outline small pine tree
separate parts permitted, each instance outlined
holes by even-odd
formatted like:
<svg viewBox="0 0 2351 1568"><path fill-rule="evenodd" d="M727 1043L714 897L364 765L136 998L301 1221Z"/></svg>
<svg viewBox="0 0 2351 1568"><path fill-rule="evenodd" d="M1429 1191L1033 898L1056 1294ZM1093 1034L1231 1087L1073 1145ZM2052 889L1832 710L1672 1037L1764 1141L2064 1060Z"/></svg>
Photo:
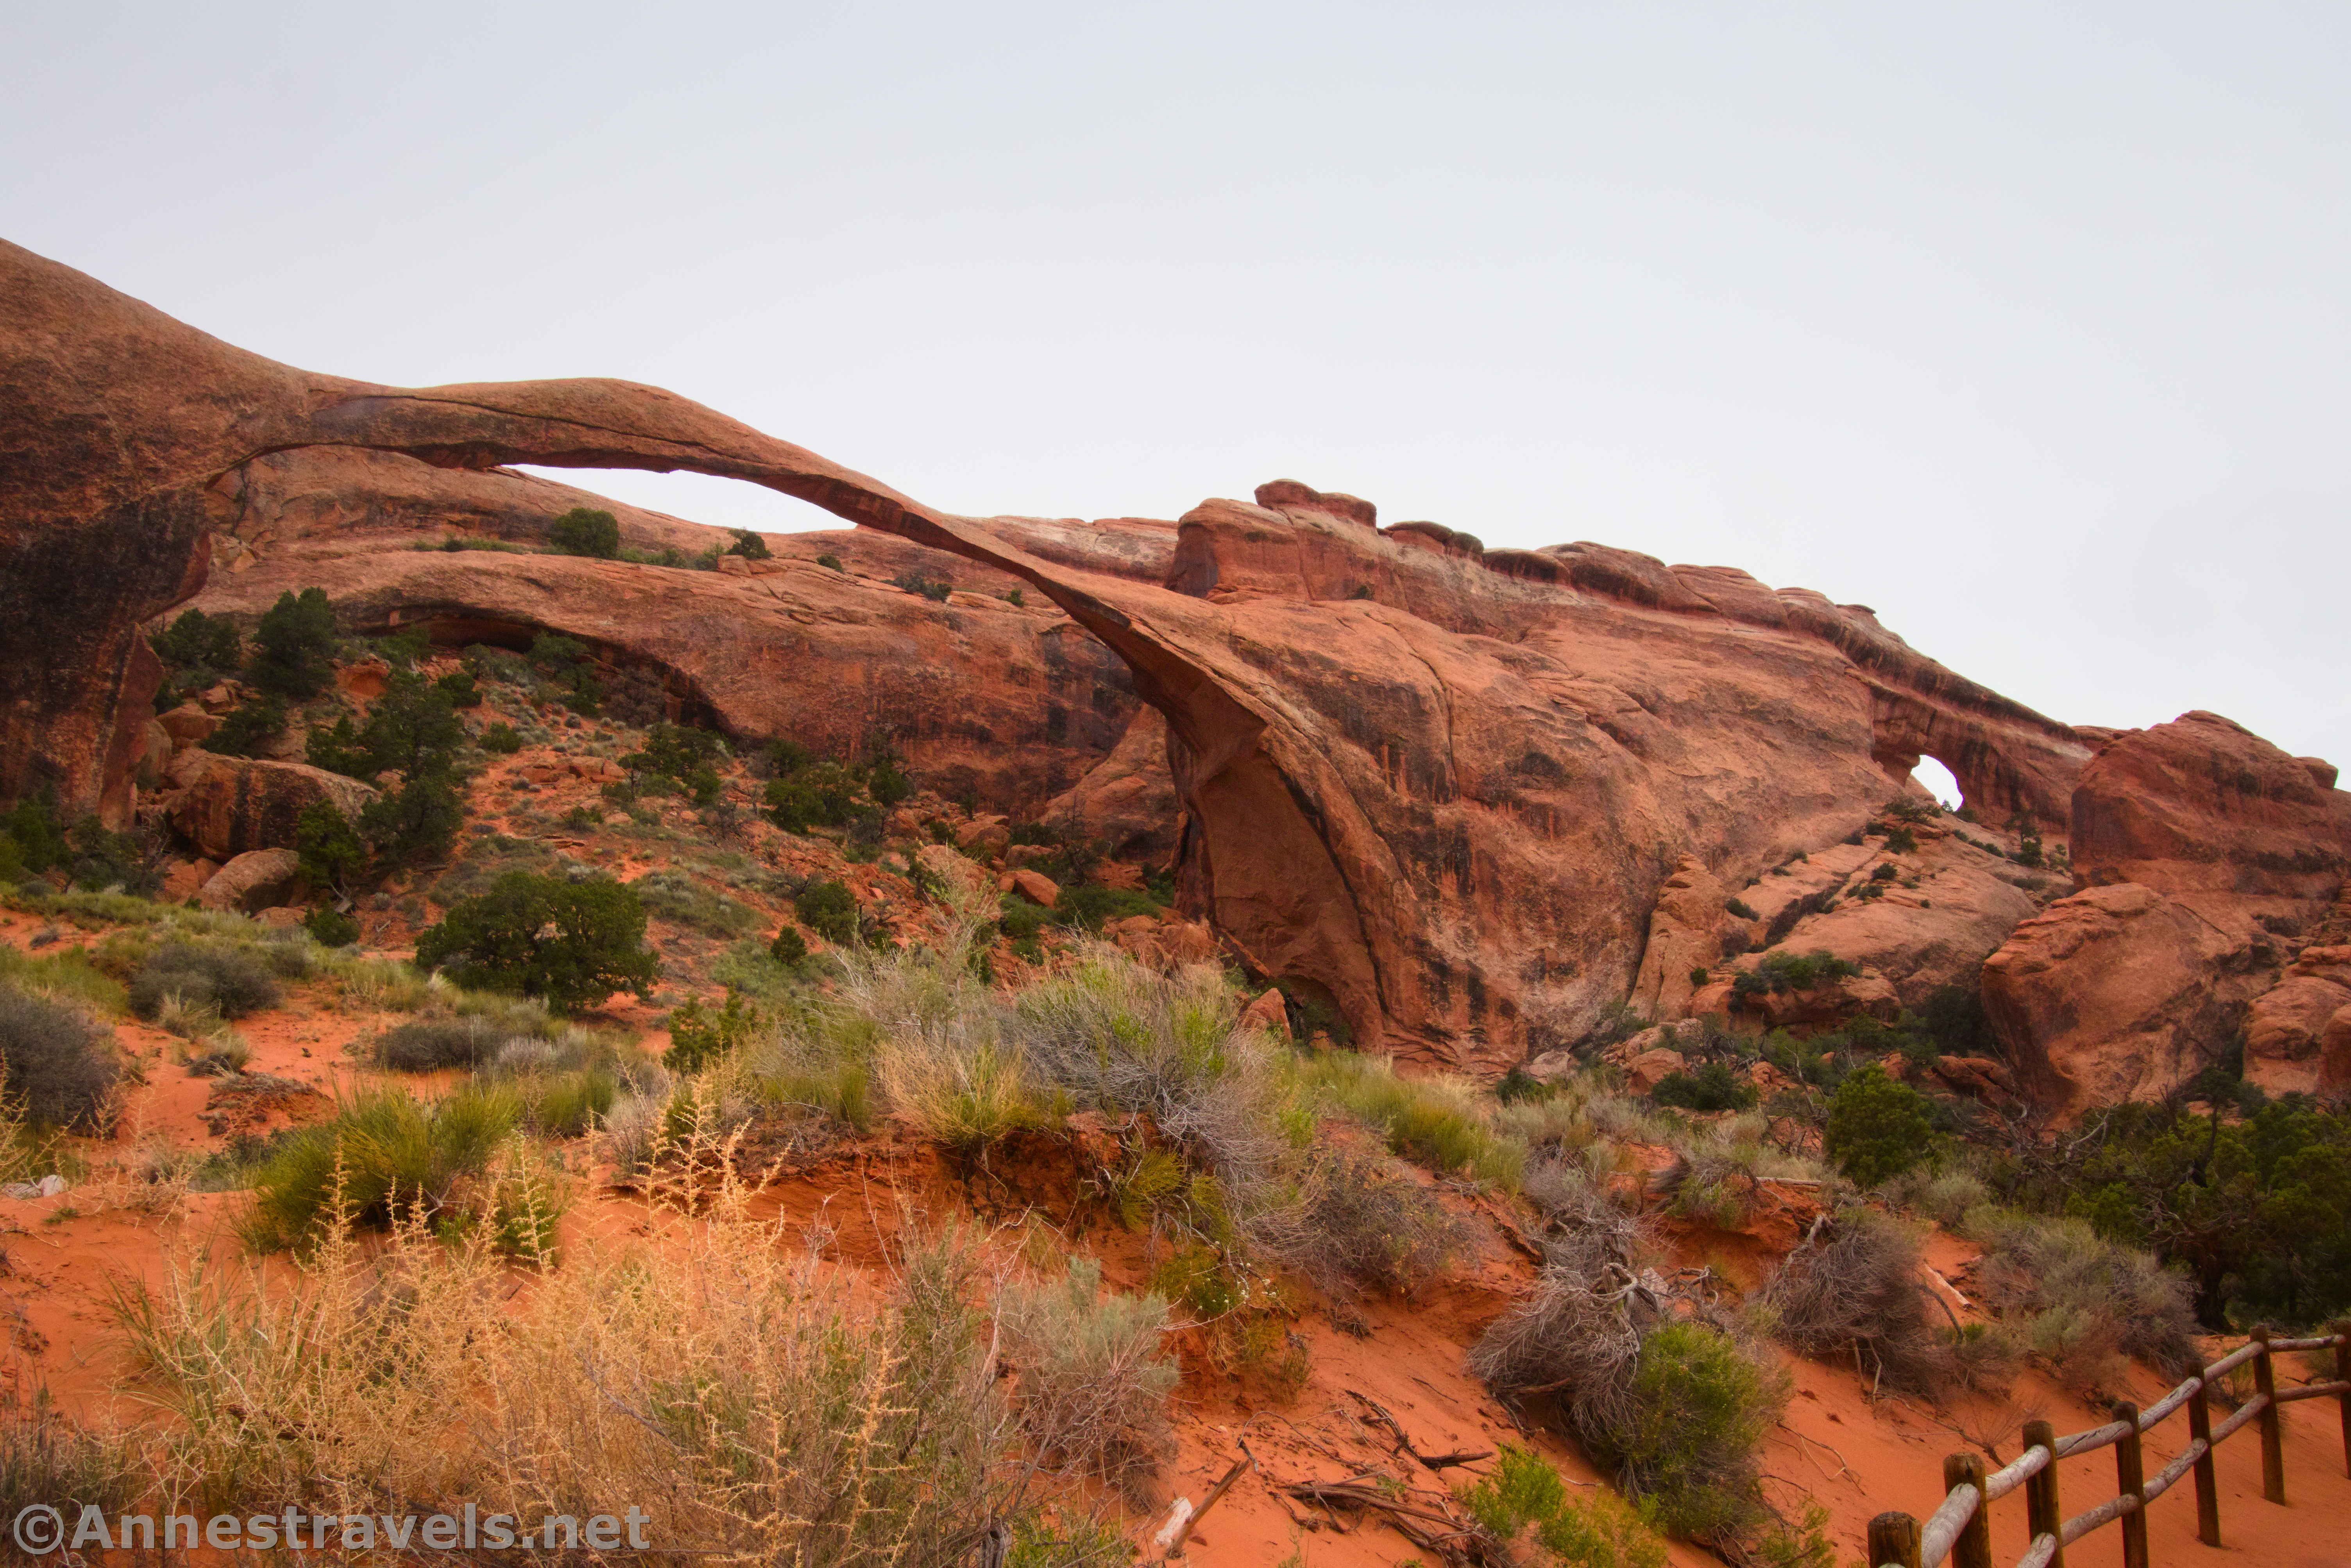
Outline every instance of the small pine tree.
<svg viewBox="0 0 2351 1568"><path fill-rule="evenodd" d="M659 975L659 956L643 945L647 914L636 892L603 876L575 882L516 870L503 874L486 894L461 901L418 939L416 962L424 968L445 967L460 984L542 997L551 1006L569 1010L599 1004L619 989L647 997Z"/></svg>
<svg viewBox="0 0 2351 1568"><path fill-rule="evenodd" d="M255 634L256 651L246 668L247 678L263 690L298 699L315 695L325 689L332 676L331 657L338 641L332 608L323 589L308 588L298 594L287 591L261 618Z"/></svg>
<svg viewBox="0 0 2351 1568"><path fill-rule="evenodd" d="M1909 1170L1928 1154L1933 1129L1930 1103L1922 1094L1889 1076L1879 1063L1869 1061L1852 1072L1831 1097L1823 1134L1824 1147L1842 1173L1861 1186L1875 1186Z"/></svg>

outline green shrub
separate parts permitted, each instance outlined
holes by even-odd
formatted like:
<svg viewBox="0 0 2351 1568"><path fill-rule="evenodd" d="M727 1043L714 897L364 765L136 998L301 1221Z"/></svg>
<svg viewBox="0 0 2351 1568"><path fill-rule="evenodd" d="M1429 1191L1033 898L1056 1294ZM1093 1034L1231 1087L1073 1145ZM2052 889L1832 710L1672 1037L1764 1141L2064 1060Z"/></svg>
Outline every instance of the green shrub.
<svg viewBox="0 0 2351 1568"><path fill-rule="evenodd" d="M165 664L177 671L197 671L215 677L237 671L244 654L235 622L225 614L211 618L200 610L188 609L167 628L150 634L150 645Z"/></svg>
<svg viewBox="0 0 2351 1568"><path fill-rule="evenodd" d="M1725 906L1728 913L1742 920L1753 921L1760 917L1754 909L1740 899L1735 896L1728 900Z"/></svg>
<svg viewBox="0 0 2351 1568"><path fill-rule="evenodd" d="M142 961L128 986L131 1009L142 1019L154 1021L167 998L176 998L183 1007L209 1009L232 1021L278 1003L283 992L269 967L247 949L224 946L201 946L172 941Z"/></svg>
<svg viewBox="0 0 2351 1568"><path fill-rule="evenodd" d="M549 682L564 706L582 716L592 716L600 711L603 690L595 660L586 645L570 637L551 633L541 633L535 637L528 656L530 667Z"/></svg>
<svg viewBox="0 0 2351 1568"><path fill-rule="evenodd" d="M256 649L247 665L246 677L265 692L302 699L324 691L332 679L332 655L339 643L332 609L323 589L308 588L297 594L287 591L260 619L255 635Z"/></svg>
<svg viewBox="0 0 2351 1568"><path fill-rule="evenodd" d="M768 782L764 801L770 818L786 831L804 834L816 826L844 826L856 815L862 789L853 774L838 763L826 761L812 763Z"/></svg>
<svg viewBox="0 0 2351 1568"><path fill-rule="evenodd" d="M15 847L24 871L39 873L68 861L70 852L63 825L59 820L53 791L45 785L40 791L20 798L0 820L0 829Z"/></svg>
<svg viewBox="0 0 2351 1568"><path fill-rule="evenodd" d="M321 799L304 807L298 819L296 845L302 876L315 886L342 888L365 867L366 849L357 831L333 801Z"/></svg>
<svg viewBox="0 0 2351 1568"><path fill-rule="evenodd" d="M249 699L229 712L205 743L205 748L218 755L249 758L259 757L269 744L283 736L287 727L287 710L282 698L264 694Z"/></svg>
<svg viewBox="0 0 2351 1568"><path fill-rule="evenodd" d="M827 552L819 555L816 559L816 563L837 573L845 573L845 569L841 561L836 555Z"/></svg>
<svg viewBox="0 0 2351 1568"><path fill-rule="evenodd" d="M421 625L413 625L374 640L374 646L378 653L393 670L412 671L416 664L432 654L432 643L426 629Z"/></svg>
<svg viewBox="0 0 2351 1568"><path fill-rule="evenodd" d="M293 1133L253 1175L253 1199L244 1225L248 1242L266 1250L305 1246L341 1221L378 1230L410 1214L453 1237L484 1227L503 1249L528 1255L543 1253L563 1204L551 1182L492 1178L494 1163L521 1118L521 1099L513 1089L467 1085L430 1106L396 1089L357 1097L333 1121Z"/></svg>
<svg viewBox="0 0 2351 1568"><path fill-rule="evenodd" d="M1667 1549L1642 1511L1604 1489L1581 1502L1571 1500L1557 1471L1532 1451L1503 1443L1491 1475L1457 1494L1474 1519L1505 1546L1530 1532L1554 1562L1571 1568L1665 1568Z"/></svg>
<svg viewBox="0 0 2351 1568"><path fill-rule="evenodd" d="M470 671L461 669L442 675L434 684L434 690L446 699L455 709L469 709L480 706L482 695L476 678Z"/></svg>
<svg viewBox="0 0 2351 1568"><path fill-rule="evenodd" d="M1804 956L1777 949L1765 955L1751 970L1740 973L1733 983L1734 996L1742 998L1767 993L1776 994L1807 990L1840 978L1858 977L1862 966L1819 949Z"/></svg>
<svg viewBox="0 0 2351 1568"><path fill-rule="evenodd" d="M387 865L409 864L447 854L464 821L464 800L454 779L444 775L427 774L403 780L400 788L364 805L357 827L379 861Z"/></svg>
<svg viewBox="0 0 2351 1568"><path fill-rule="evenodd" d="M935 602L945 602L954 589L949 581L929 578L918 571L907 571L893 579L893 585Z"/></svg>
<svg viewBox="0 0 2351 1568"><path fill-rule="evenodd" d="M108 1031L77 1010L0 984L0 1065L4 1065L6 1099L35 1122L56 1126L103 1130L123 1067Z"/></svg>
<svg viewBox="0 0 2351 1568"><path fill-rule="evenodd" d="M794 908L800 924L835 946L846 946L855 943L859 935L859 907L853 893L843 883L836 880L816 880L804 886L794 897Z"/></svg>
<svg viewBox="0 0 2351 1568"><path fill-rule="evenodd" d="M787 925L779 927L768 948L769 956L778 963L788 966L796 966L805 961L809 955L809 949L805 939L796 927Z"/></svg>
<svg viewBox="0 0 2351 1568"><path fill-rule="evenodd" d="M574 507L557 518L549 528L550 542L559 553L599 559L615 559L620 551L620 528L614 514L600 508Z"/></svg>
<svg viewBox="0 0 2351 1568"><path fill-rule="evenodd" d="M1699 1539L1730 1539L1743 1532L1757 1519L1757 1457L1785 1401L1784 1379L1776 1380L1728 1334L1697 1321L1667 1322L1644 1335L1631 1388L1634 1409L1632 1420L1619 1435L1618 1460L1634 1490L1656 1501L1659 1524L1672 1534Z"/></svg>
<svg viewBox="0 0 2351 1568"><path fill-rule="evenodd" d="M371 1054L378 1065L395 1071L425 1072L455 1068L475 1069L493 1059L508 1035L492 1020L480 1017L440 1015L413 1019L377 1036Z"/></svg>
<svg viewBox="0 0 2351 1568"><path fill-rule="evenodd" d="M1058 924L1081 930L1098 931L1109 921L1138 915L1157 916L1161 907L1144 893L1088 883L1062 887L1053 909L1053 920Z"/></svg>
<svg viewBox="0 0 2351 1568"><path fill-rule="evenodd" d="M356 943L361 935L361 927L354 917L328 904L322 904L310 911L304 920L304 930L322 946L332 948L347 947Z"/></svg>
<svg viewBox="0 0 2351 1568"><path fill-rule="evenodd" d="M663 1057L663 1064L674 1074L691 1075L727 1059L765 1024L758 1009L730 989L721 1009L707 1009L699 998L692 998L672 1012L667 1021L672 1042Z"/></svg>
<svg viewBox="0 0 2351 1568"><path fill-rule="evenodd" d="M1895 853L1911 853L1917 852L1917 844L1916 836L1907 826L1893 825L1888 827L1886 835L1887 852ZM1890 868L1880 868L1887 873L1891 874Z"/></svg>
<svg viewBox="0 0 2351 1568"><path fill-rule="evenodd" d="M600 1003L619 989L647 996L659 973L658 956L642 945L647 918L643 903L632 890L601 876L574 883L517 870L501 875L486 894L463 900L418 938L417 963L427 969L445 967L461 984L544 998L551 1006L569 1010Z"/></svg>
<svg viewBox="0 0 2351 1568"><path fill-rule="evenodd" d="M724 553L755 560L771 559L772 552L762 536L751 530L733 529L733 541Z"/></svg>
<svg viewBox="0 0 2351 1568"><path fill-rule="evenodd" d="M2117 1358L2137 1357L2176 1377L2198 1365L2189 1282L2140 1251L2107 1241L2080 1219L2052 1219L1993 1211L1970 1215L1968 1227L1987 1243L1977 1274L1985 1296L2008 1315L2023 1316L2026 1341L2055 1367L2077 1382L2096 1384L2117 1380L2128 1372Z"/></svg>
<svg viewBox="0 0 2351 1568"><path fill-rule="evenodd" d="M630 884L649 913L715 937L731 939L749 935L765 924L764 917L746 905L714 890L684 872L667 870L648 873Z"/></svg>
<svg viewBox="0 0 2351 1568"><path fill-rule="evenodd" d="M568 1138L584 1135L609 1113L619 1094L619 1080L611 1072L594 1067L538 1079L526 1079L517 1085L523 1100L523 1123L532 1131L545 1136Z"/></svg>
<svg viewBox="0 0 2351 1568"><path fill-rule="evenodd" d="M1712 1061L1702 1063L1695 1072L1677 1071L1663 1077L1649 1096L1657 1104L1705 1112L1750 1109L1757 1103L1758 1094L1753 1086L1734 1073L1726 1062Z"/></svg>
<svg viewBox="0 0 2351 1568"><path fill-rule="evenodd" d="M149 829L120 832L109 831L95 815L85 818L66 835L66 855L62 862L77 886L95 893L114 890L137 898L152 894L161 884L165 840Z"/></svg>
<svg viewBox="0 0 2351 1568"><path fill-rule="evenodd" d="M494 755L511 755L522 749L523 741L510 723L500 721L485 727L478 738L478 744L486 751Z"/></svg>
<svg viewBox="0 0 2351 1568"><path fill-rule="evenodd" d="M1873 1186L1900 1176L1922 1161L1930 1151L1934 1127L1931 1103L1926 1097L1889 1076L1879 1063L1868 1061L1847 1076L1831 1097L1823 1132L1823 1148L1845 1176L1862 1186Z"/></svg>

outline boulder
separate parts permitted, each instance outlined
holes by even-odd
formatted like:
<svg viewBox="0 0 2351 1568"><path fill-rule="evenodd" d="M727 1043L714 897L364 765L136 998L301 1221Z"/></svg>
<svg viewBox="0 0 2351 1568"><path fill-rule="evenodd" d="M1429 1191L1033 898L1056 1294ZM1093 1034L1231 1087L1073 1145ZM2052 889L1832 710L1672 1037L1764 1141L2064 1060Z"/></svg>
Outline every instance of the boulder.
<svg viewBox="0 0 2351 1568"><path fill-rule="evenodd" d="M1623 1065L1627 1086L1634 1093L1646 1094L1653 1091L1666 1078L1685 1070L1686 1057L1677 1051L1661 1046L1641 1051L1626 1060Z"/></svg>
<svg viewBox="0 0 2351 1568"><path fill-rule="evenodd" d="M2351 1045L2351 946L2333 946L2305 949L2277 985L2255 998L2248 1008L2244 1030L2246 1078L2273 1096L2296 1092L2333 1098L2351 1090L2351 1062L2340 1049L2330 1049L2330 1040Z"/></svg>
<svg viewBox="0 0 2351 1568"><path fill-rule="evenodd" d="M1243 1009L1238 1021L1241 1029L1263 1030L1286 1042L1291 1039L1284 997L1277 988L1268 988Z"/></svg>
<svg viewBox="0 0 2351 1568"><path fill-rule="evenodd" d="M957 842L966 851L987 856L1000 855L1009 846L1009 828L1005 819L998 814L983 814L973 818L957 831Z"/></svg>
<svg viewBox="0 0 2351 1568"><path fill-rule="evenodd" d="M191 861L176 859L167 862L158 897L163 902L180 904L196 895L201 889L220 868L216 862L201 858Z"/></svg>
<svg viewBox="0 0 2351 1568"><path fill-rule="evenodd" d="M1032 901L1048 908L1054 907L1058 903L1061 891L1059 884L1040 873L1024 866L1010 873L1013 888Z"/></svg>
<svg viewBox="0 0 2351 1568"><path fill-rule="evenodd" d="M200 747L220 726L223 720L191 701L159 715L158 720L176 747Z"/></svg>
<svg viewBox="0 0 2351 1568"><path fill-rule="evenodd" d="M304 764L267 759L224 758L191 749L175 757L170 777L181 791L172 806L172 821L204 856L223 861L251 849L293 847L300 811L317 801L331 802L353 821L379 792L361 782Z"/></svg>
<svg viewBox="0 0 2351 1568"><path fill-rule="evenodd" d="M235 855L202 886L196 896L200 905L209 909L253 912L285 904L301 884L298 854L289 848L252 850Z"/></svg>
<svg viewBox="0 0 2351 1568"><path fill-rule="evenodd" d="M2222 929L2181 904L2137 883L2098 886L2058 901L2019 928L1984 965L1982 996L1986 1010L2014 1066L2020 1087L2045 1108L2066 1118L2092 1106L2165 1097L2220 1053L2232 1036L2241 1008L2265 983L2253 955L2256 928Z"/></svg>
<svg viewBox="0 0 2351 1568"><path fill-rule="evenodd" d="M262 908L253 916L258 924L266 927L284 929L302 926L309 913L307 907L296 904Z"/></svg>

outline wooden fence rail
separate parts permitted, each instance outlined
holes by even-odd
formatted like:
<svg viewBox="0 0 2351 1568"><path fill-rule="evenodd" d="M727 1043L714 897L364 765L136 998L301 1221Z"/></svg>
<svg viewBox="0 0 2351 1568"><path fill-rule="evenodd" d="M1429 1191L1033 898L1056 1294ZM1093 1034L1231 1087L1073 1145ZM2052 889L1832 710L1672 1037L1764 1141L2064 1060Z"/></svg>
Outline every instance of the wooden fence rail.
<svg viewBox="0 0 2351 1568"><path fill-rule="evenodd" d="M1868 1526L1868 1562L1882 1568L1993 1568L1989 1521L1991 1504L2023 1488L2032 1543L2014 1568L2064 1568L2065 1547L2110 1523L2121 1526L2125 1568L2150 1568L2146 1510L2192 1471L2200 1542L2209 1547L2221 1544L2214 1455L2220 1444L2250 1424L2259 1424L2264 1499L2284 1503L2282 1406L2299 1400L2333 1396L2340 1407L2346 1473L2351 1477L2351 1324L2341 1332L2313 1338L2273 1339L2266 1328L2255 1328L2249 1343L2192 1376L2143 1411L2128 1402L2116 1406L2113 1423L2062 1437L2045 1421L2028 1422L2023 1428L2024 1451L2017 1460L1989 1475L1975 1454L1954 1454L1944 1460L1945 1500L1923 1523L1903 1511L1881 1513ZM2113 1498L2069 1519L2061 1505L2056 1460L2109 1447L2116 1448L2116 1489ZM2275 1385L2273 1358L2278 1353L2333 1349L2335 1377L2280 1392ZM2185 1406L2190 1442L2152 1479L2145 1475L2141 1437ZM2212 1381L2251 1362L2256 1393L2216 1427L2211 1422L2208 1390Z"/></svg>

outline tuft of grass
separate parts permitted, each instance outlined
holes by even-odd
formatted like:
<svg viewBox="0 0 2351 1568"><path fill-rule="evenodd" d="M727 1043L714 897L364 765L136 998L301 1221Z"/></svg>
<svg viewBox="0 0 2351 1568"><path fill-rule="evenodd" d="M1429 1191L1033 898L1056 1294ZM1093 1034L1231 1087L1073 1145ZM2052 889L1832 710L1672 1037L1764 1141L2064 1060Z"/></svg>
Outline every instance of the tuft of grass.
<svg viewBox="0 0 2351 1568"><path fill-rule="evenodd" d="M1664 1568L1668 1552L1654 1527L1656 1506L1636 1507L1604 1489L1581 1501L1572 1500L1557 1471L1532 1451L1504 1443L1490 1475L1457 1493L1465 1508L1505 1553L1524 1538L1564 1568Z"/></svg>
<svg viewBox="0 0 2351 1568"><path fill-rule="evenodd" d="M1304 1061L1299 1070L1309 1085L1385 1138L1392 1151L1441 1176L1462 1176L1515 1192L1525 1171L1527 1146L1494 1130L1475 1091L1458 1081L1438 1078L1411 1081L1398 1077L1387 1061L1332 1051Z"/></svg>
<svg viewBox="0 0 2351 1568"><path fill-rule="evenodd" d="M34 955L0 943L0 983L26 993L76 1005L99 1016L119 1017L130 1009L125 987L98 966L82 947L68 947L47 955Z"/></svg>
<svg viewBox="0 0 2351 1568"><path fill-rule="evenodd" d="M751 908L718 892L684 872L666 870L647 873L628 885L634 890L650 914L714 937L729 940L745 937L765 927L766 918Z"/></svg>

